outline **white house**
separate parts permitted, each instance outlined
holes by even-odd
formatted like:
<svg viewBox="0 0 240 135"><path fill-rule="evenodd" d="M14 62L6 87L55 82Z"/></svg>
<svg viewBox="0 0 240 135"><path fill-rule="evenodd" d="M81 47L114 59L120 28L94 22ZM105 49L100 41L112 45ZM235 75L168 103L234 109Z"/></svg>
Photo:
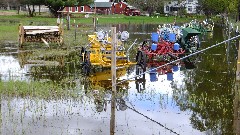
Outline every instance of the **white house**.
<svg viewBox="0 0 240 135"><path fill-rule="evenodd" d="M178 0L173 0L170 2L168 2L164 4L164 13L169 14L177 14L178 9L182 7L186 9L186 12L190 14L195 13L197 13L197 9L196 11L198 4L198 0L187 0L183 1L180 3L178 3Z"/></svg>

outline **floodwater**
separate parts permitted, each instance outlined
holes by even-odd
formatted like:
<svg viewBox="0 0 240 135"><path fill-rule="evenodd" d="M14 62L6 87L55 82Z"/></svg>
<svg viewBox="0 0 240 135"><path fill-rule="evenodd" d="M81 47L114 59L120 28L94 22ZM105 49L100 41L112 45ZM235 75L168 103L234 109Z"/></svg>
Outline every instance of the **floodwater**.
<svg viewBox="0 0 240 135"><path fill-rule="evenodd" d="M236 83L235 79L236 67L236 41L221 45L204 52L194 57L195 61L190 65L182 63L175 65L171 65L172 74L167 74L166 69L170 67L161 68L154 72L145 74L145 76L135 77L137 67L123 68L117 70L118 82L116 100L117 100L115 118L115 134L119 135L123 134L132 135L170 135L179 134L184 135L221 134L239 134L239 99L238 90L235 89ZM77 135L81 134L86 135L105 135L110 134L111 102L111 70L98 71L90 76L82 76L79 66L71 66L75 64L70 62L63 67L24 64L24 55L18 55L22 52L17 49L17 44L5 44L0 46L0 82L7 82L10 80L18 80L27 82L36 81L52 81L62 83L64 79L69 80L73 83L74 90L78 98L64 97L45 99L40 97L22 96L1 96L1 130L1 134L13 134L56 135ZM137 39L138 43L146 38L150 38L150 33L154 31L157 25L117 25L119 31L125 30L129 31L131 40ZM212 45L220 42L228 38L226 31L222 28L215 26L213 33L208 33L201 36L202 43L200 50ZM69 86L69 82L64 82L63 87ZM40 70L31 70L37 67ZM107 29L104 25L101 29Z"/></svg>

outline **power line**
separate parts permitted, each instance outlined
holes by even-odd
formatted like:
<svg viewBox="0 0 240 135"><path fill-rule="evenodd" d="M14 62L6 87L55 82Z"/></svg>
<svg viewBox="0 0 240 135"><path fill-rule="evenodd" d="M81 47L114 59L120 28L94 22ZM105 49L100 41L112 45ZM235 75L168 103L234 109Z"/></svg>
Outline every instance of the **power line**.
<svg viewBox="0 0 240 135"><path fill-rule="evenodd" d="M159 122L158 122L155 120L154 120L151 118L147 116L142 113L141 113L135 109L131 107L129 107L129 106L125 104L128 108L141 115L149 120L150 120L155 123L156 123L162 127L177 135L181 135L171 129L169 128L168 128Z"/></svg>
<svg viewBox="0 0 240 135"><path fill-rule="evenodd" d="M236 36L231 38L227 40L221 42L217 44L210 46L206 48L193 53L178 59L172 61L168 63L162 65L155 68L153 68L138 75L136 75L132 77L125 79L124 79L121 81L115 84L115 85L120 84L134 78L139 77L142 75L147 74L145 73L150 73L150 72L158 69L162 67L167 66L167 65L172 64L179 61L195 55L201 53L214 47L218 46L222 44L230 41L240 37L240 35L238 35Z"/></svg>

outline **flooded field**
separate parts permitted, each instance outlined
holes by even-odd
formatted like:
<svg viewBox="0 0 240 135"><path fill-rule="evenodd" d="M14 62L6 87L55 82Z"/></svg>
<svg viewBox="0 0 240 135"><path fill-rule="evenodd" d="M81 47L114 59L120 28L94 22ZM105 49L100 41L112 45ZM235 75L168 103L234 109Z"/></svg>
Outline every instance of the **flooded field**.
<svg viewBox="0 0 240 135"><path fill-rule="evenodd" d="M222 134L233 135L238 131L239 119L237 122L239 106L239 92L236 88L236 40L228 44L224 44L209 50L194 57L194 61L190 63L179 63L158 69L158 70L139 77L135 77L138 68L134 66L127 68L122 68L117 70L118 83L117 87L116 123L115 134L140 135L146 135L150 134L157 135L167 135L182 134L180 135ZM40 135L45 134L62 135L105 135L110 134L111 96L111 69L97 71L89 76L82 75L79 62L75 59L77 55L70 58L62 62L56 61L41 62L37 64L29 62L29 57L24 52L30 52L33 50L19 50L16 44L1 44L0 49L0 65L1 113L0 117L1 127L0 134L8 134L17 135L28 134ZM150 33L154 31L157 25L129 25L116 25L118 31L129 30L131 40L137 39L139 43L145 39L150 37ZM228 38L225 30L215 25L213 33L207 33L201 36L201 49L205 48L222 41ZM106 26L99 26L99 29L107 30ZM173 72L170 75L166 70L170 68Z"/></svg>

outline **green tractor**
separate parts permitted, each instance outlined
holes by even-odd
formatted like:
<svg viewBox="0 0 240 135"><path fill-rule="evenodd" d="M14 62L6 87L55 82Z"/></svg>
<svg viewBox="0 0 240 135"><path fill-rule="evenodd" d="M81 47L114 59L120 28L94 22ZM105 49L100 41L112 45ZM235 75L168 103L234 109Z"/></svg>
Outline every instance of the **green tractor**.
<svg viewBox="0 0 240 135"><path fill-rule="evenodd" d="M183 48L184 51L185 49L185 53L192 53L197 51L200 46L200 44L199 35L202 33L192 28L188 27L185 28L183 28L182 31L182 35L179 41L181 43L178 43L182 46L180 47Z"/></svg>

